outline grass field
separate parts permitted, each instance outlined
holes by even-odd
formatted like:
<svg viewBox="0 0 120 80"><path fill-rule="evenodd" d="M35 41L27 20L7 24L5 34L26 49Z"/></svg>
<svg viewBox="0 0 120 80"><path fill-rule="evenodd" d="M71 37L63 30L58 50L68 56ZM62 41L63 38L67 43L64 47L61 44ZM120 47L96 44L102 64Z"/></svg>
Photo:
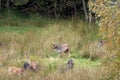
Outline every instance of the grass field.
<svg viewBox="0 0 120 80"><path fill-rule="evenodd" d="M0 79L3 80L99 80L102 74L101 64L101 60L96 56L97 46L98 38L99 40L98 33L98 28L96 25L92 25L78 19L66 20L62 20L48 19L36 16L32 16L32 17L28 19L24 19L18 18L14 16L9 16L2 20L0 20L1 25L0 26ZM38 63L40 67L40 69L38 73L34 73L32 72L26 73L26 76L19 77L18 75L14 75L10 77L8 76L7 71L8 67L11 66L22 67L23 63L28 60L28 58L32 61L34 61ZM52 45L52 41L54 41L57 43L66 43L70 44L70 50L71 52L69 56L60 58L57 53L53 50ZM65 69L64 68L64 67L69 59L73 59L75 65L74 69L69 71L65 71L64 73L60 73L61 68ZM61 36L61 41L59 41L58 36ZM83 55L87 52L89 52L87 54ZM10 21L7 20L10 19ZM92 60L91 58L92 55Z"/></svg>

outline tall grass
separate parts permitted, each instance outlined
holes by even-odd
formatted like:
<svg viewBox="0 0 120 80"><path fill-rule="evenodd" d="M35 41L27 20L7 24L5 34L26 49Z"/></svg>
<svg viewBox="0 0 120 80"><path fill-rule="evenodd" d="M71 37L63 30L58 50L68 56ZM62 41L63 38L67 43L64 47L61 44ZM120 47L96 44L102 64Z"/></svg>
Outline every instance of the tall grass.
<svg viewBox="0 0 120 80"><path fill-rule="evenodd" d="M97 33L98 27L94 25L89 24L81 20L76 18L71 20L59 20L43 18L43 17L37 15L33 15L27 18L23 19L18 17L12 14L8 16L6 16L0 20L1 25L0 28L0 58L0 73L0 79L11 80L38 80L97 80L101 77L102 69L96 67L99 66L99 62L92 62L98 65L94 67L93 69L92 66L86 67L88 66L80 66L81 62L79 61L84 53L87 50L90 54L87 55L91 55L96 58L95 53L96 52L95 47L91 44L96 44L98 39L98 37ZM27 62L28 56L32 61L36 61L39 65L41 70L37 73L32 73L32 72L25 74L27 75L23 77L19 77L16 75L11 77L13 78L6 77L7 75L7 69L9 66L13 66L22 67L22 65L26 60ZM66 43L70 44L70 47L71 53L68 57L64 58L59 58L56 52L53 50L52 45L52 41L54 41L57 43ZM65 73L60 73L58 68L63 66L62 65L66 64L68 59L71 59L69 58L73 58L76 64L74 69L70 71L65 71ZM86 65L90 65L91 61L84 60L86 61L84 62ZM60 42L57 36L61 36L62 40ZM87 46L91 46L89 50ZM91 53L94 52L94 54Z"/></svg>

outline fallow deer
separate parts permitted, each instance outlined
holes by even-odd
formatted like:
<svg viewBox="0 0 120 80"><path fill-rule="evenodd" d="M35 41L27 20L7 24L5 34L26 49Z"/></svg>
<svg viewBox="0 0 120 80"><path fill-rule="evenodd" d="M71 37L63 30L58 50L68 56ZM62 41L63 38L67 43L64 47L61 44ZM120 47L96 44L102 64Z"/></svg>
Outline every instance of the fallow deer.
<svg viewBox="0 0 120 80"><path fill-rule="evenodd" d="M13 67L9 67L8 70L8 74L10 75L14 74L12 75L16 74L20 76L24 74L24 69L23 68Z"/></svg>
<svg viewBox="0 0 120 80"><path fill-rule="evenodd" d="M74 67L74 63L72 59L68 60L68 61L67 65L69 70L73 69Z"/></svg>
<svg viewBox="0 0 120 80"><path fill-rule="evenodd" d="M59 53L68 53L70 50L69 44L65 43L66 44L59 44L53 43L53 49L54 49Z"/></svg>
<svg viewBox="0 0 120 80"><path fill-rule="evenodd" d="M29 64L31 69L35 72L38 72L39 68L38 64L35 62L30 62Z"/></svg>

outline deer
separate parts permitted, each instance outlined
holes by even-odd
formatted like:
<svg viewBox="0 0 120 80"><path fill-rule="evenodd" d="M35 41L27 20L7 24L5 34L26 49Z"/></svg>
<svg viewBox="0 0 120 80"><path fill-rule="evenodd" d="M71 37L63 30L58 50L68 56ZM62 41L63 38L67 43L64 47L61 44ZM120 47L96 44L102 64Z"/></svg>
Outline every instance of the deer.
<svg viewBox="0 0 120 80"><path fill-rule="evenodd" d="M74 63L72 59L70 59L69 61L68 59L67 66L68 70L70 70L74 68Z"/></svg>
<svg viewBox="0 0 120 80"><path fill-rule="evenodd" d="M59 44L53 43L53 49L54 49L59 53L63 53L61 52L65 53L68 53L69 51L69 46L66 42L66 44Z"/></svg>
<svg viewBox="0 0 120 80"><path fill-rule="evenodd" d="M34 62L30 62L30 63L25 62L23 65L23 67L15 67L13 66L8 68L8 74L11 75L15 75L15 74L20 76L24 75L27 70L31 70L32 71L37 72L39 67L38 68L38 64Z"/></svg>
<svg viewBox="0 0 120 80"><path fill-rule="evenodd" d="M103 40L99 40L98 43L98 48L99 48L105 45L106 43L107 42Z"/></svg>
<svg viewBox="0 0 120 80"><path fill-rule="evenodd" d="M59 44L53 43L53 49L55 49L55 51L61 55L64 55L64 53L67 54L71 51L70 50L69 44L65 43L66 44Z"/></svg>
<svg viewBox="0 0 120 80"><path fill-rule="evenodd" d="M61 39L62 39L61 36L58 36L59 41L60 43L58 44L54 42L56 41L52 41L53 48L57 53L61 54L61 55L65 53L68 54L70 51L70 47L68 43L61 44Z"/></svg>
<svg viewBox="0 0 120 80"><path fill-rule="evenodd" d="M99 40L98 42L96 54L99 58L104 58L106 54L105 55L105 51L104 46L108 43L104 40Z"/></svg>
<svg viewBox="0 0 120 80"><path fill-rule="evenodd" d="M20 76L24 75L25 71L32 68L31 67L26 61L23 65L23 67L15 67L13 66L8 68L8 74L10 75L14 75L15 74Z"/></svg>
<svg viewBox="0 0 120 80"><path fill-rule="evenodd" d="M11 66L13 67L9 67L8 69L8 73L11 77L11 75L15 75L15 74L20 76L24 75L25 70L23 68L17 67Z"/></svg>
<svg viewBox="0 0 120 80"><path fill-rule="evenodd" d="M39 66L35 61L31 61L29 57L29 54L26 54L26 62L25 63L27 64L24 64L24 68L28 67L26 68L28 68L29 65L29 69L35 72L38 72L39 70Z"/></svg>
<svg viewBox="0 0 120 80"><path fill-rule="evenodd" d="M38 64L37 63L32 61L32 62L29 63L30 69L35 72L38 72L39 68Z"/></svg>
<svg viewBox="0 0 120 80"><path fill-rule="evenodd" d="M62 64L59 69L59 72L62 73L66 72L67 71L73 70L74 66L74 63L72 59L69 59L66 64Z"/></svg>

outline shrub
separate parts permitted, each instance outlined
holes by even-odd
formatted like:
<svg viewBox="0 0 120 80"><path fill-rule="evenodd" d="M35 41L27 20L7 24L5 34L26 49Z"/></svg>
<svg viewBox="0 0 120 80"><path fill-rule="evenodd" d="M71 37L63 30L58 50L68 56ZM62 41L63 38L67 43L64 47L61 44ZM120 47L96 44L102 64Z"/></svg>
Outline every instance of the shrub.
<svg viewBox="0 0 120 80"><path fill-rule="evenodd" d="M99 23L97 24L100 26L99 31L100 29L100 34L102 37L107 43L105 47L106 47L107 53L105 54L107 54L105 59L103 63L104 63L104 64L107 68L104 70L108 70L107 76L105 80L119 80L120 78L119 79L120 67L120 58L119 60L120 54L119 55L120 51L119 53L120 49L120 26L119 22L120 24L120 18L119 20L120 15L119 0L116 0L115 2L111 0L98 0L95 2L91 0L89 6L90 4L90 10L94 12L95 12L97 18L98 16L100 19Z"/></svg>

